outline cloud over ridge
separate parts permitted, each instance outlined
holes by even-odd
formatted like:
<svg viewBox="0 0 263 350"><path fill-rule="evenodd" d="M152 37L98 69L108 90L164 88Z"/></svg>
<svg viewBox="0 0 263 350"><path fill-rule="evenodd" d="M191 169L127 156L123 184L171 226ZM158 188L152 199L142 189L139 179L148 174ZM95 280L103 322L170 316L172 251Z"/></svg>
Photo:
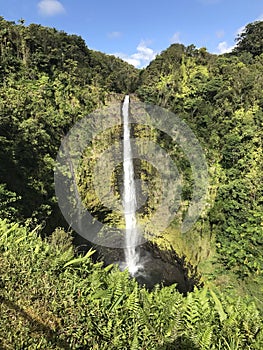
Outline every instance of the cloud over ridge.
<svg viewBox="0 0 263 350"><path fill-rule="evenodd" d="M133 65L138 68L139 68L143 67L147 65L155 58L157 53L154 50L147 46L147 41L146 43L143 39L138 45L136 49L138 51L133 54L129 55L122 53L115 53L114 55Z"/></svg>
<svg viewBox="0 0 263 350"><path fill-rule="evenodd" d="M52 16L65 13L66 12L64 7L60 1L56 0L41 0L38 4L38 9L40 14L44 16Z"/></svg>

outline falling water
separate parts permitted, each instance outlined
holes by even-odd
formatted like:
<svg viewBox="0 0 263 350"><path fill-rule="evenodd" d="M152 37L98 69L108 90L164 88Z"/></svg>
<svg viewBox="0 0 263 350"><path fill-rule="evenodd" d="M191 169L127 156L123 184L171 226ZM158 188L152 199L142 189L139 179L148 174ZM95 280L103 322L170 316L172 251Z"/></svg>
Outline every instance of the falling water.
<svg viewBox="0 0 263 350"><path fill-rule="evenodd" d="M136 250L139 240L139 234L136 219L136 191L134 177L134 171L132 153L130 136L129 113L129 97L130 96L126 95L124 100L122 109L124 138L123 143L123 164L124 180L123 203L125 222L125 265L132 276L138 271L140 267L139 262L140 258L139 254Z"/></svg>

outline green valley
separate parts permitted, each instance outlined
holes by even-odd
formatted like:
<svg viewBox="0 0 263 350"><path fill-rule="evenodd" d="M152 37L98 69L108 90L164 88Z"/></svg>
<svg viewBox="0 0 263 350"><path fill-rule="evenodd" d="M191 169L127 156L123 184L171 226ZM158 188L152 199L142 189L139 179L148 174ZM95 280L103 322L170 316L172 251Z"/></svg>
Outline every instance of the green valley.
<svg viewBox="0 0 263 350"><path fill-rule="evenodd" d="M118 58L88 48L81 37L36 24L25 25L23 19L17 24L0 17L0 307L0 349L112 349L255 350L261 350L263 346L263 276L263 166L262 141L263 119L263 21L251 22L237 38L237 45L231 53L220 55L211 54L204 48L174 44L159 54L146 68L138 69ZM139 124L133 125L131 132L134 137L149 139L157 143L175 163L183 177L182 202L177 216L163 232L151 232L150 242L164 251L174 251L188 269L189 278L198 276L198 282L191 292L181 294L174 283L163 287L161 283L150 289L140 284L125 271L121 272L115 264L105 265L102 259L94 259L96 247L78 253L78 236L63 217L58 205L54 185L54 170L57 154L62 141L74 124L97 110L109 107L113 104L120 106L126 93L131 96L131 110L137 101L162 107L187 124L199 141L207 161L209 179L208 196L205 209L190 230L182 234L180 226L193 196L193 178L191 165L180 147L165 132ZM93 215L104 223L124 227L123 217L103 205L91 185L92 173L99 155L121 137L120 128L114 127L96 137L86 149L79 167L77 185L85 205ZM135 171L142 182L142 192L148 192L147 202L138 214L143 223L156 209L157 203L156 195L162 190L156 169L145 161L135 160ZM120 198L122 170L119 164L111 177L112 191ZM146 188L146 181L153 182Z"/></svg>

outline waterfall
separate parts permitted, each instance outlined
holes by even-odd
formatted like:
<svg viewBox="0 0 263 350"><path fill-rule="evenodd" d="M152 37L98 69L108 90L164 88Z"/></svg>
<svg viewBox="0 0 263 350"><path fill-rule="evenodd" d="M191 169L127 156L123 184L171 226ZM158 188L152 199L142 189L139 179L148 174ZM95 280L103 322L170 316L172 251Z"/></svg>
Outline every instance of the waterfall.
<svg viewBox="0 0 263 350"><path fill-rule="evenodd" d="M134 171L132 153L130 136L129 113L129 97L130 96L126 95L122 106L123 126L124 137L123 140L123 173L124 179L123 200L123 204L125 223L125 267L127 268L131 275L133 275L138 271L140 267L139 262L140 258L139 254L136 250L136 247L139 243L139 235L136 218L136 190L134 176Z"/></svg>

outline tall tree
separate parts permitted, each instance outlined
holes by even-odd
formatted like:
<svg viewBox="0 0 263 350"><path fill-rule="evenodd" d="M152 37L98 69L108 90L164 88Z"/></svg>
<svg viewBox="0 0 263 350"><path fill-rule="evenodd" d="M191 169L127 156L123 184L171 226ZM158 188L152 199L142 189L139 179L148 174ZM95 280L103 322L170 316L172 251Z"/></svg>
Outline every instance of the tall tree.
<svg viewBox="0 0 263 350"><path fill-rule="evenodd" d="M263 21L257 21L247 25L244 30L238 36L236 40L237 44L236 48L234 49L234 53L250 52L253 56L257 56L263 53Z"/></svg>

